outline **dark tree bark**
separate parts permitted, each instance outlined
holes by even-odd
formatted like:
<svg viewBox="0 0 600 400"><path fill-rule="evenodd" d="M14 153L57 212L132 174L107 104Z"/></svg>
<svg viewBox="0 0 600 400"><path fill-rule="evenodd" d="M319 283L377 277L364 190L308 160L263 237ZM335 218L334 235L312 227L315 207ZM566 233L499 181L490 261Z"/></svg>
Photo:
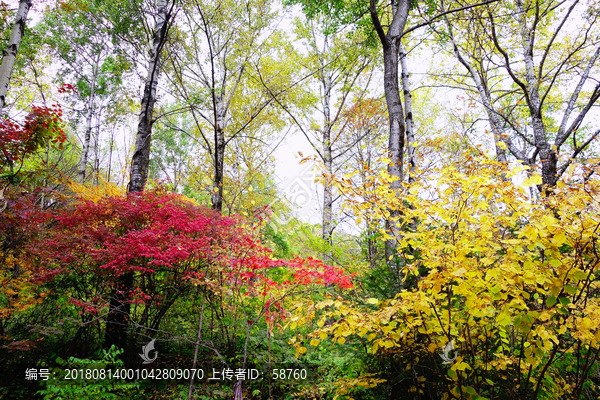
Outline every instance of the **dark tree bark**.
<svg viewBox="0 0 600 400"><path fill-rule="evenodd" d="M2 62L0 65L0 114L1 116L5 105L9 84L19 47L23 37L26 24L26 20L29 9L31 8L32 0L20 0L17 12L11 35L6 48L3 53Z"/></svg>
<svg viewBox="0 0 600 400"><path fill-rule="evenodd" d="M403 175L403 166L406 124L404 112L400 96L399 83L399 52L401 44L401 40L407 20L411 3L411 0L396 0L392 2L392 21L386 34L378 16L376 0L370 0L370 15L383 48L384 64L384 87L386 102L388 110L390 131L388 146L388 157L391 161L388 165L387 170L390 175L396 178L390 185L391 189L399 196ZM392 209L386 223L386 228L392 239L386 240L385 247L386 261L391 268L396 268L395 256L396 250L396 238L399 233L398 227L400 216L399 211Z"/></svg>
<svg viewBox="0 0 600 400"><path fill-rule="evenodd" d="M171 18L174 5L169 9L167 0L160 0L158 4L156 23L153 36L153 44L149 59L148 72L141 104L141 108L134 154L132 159L131 174L128 190L130 194L142 192L146 183L148 172L150 150L151 132L158 79L160 68L160 54L167 35L169 18ZM128 301L134 282L134 276L131 271L118 277L116 285L113 289L106 326L105 339L105 347L115 346L119 348L127 348L130 305Z"/></svg>
<svg viewBox="0 0 600 400"><path fill-rule="evenodd" d="M172 6L170 10L166 0L160 0L157 9L157 17L156 24L153 36L153 43L148 66L148 75L145 84L142 100L134 153L131 166L131 175L128 190L128 192L141 192L144 188L147 178L150 152L151 136L151 132L153 121L153 112L156 99L156 93L161 62L160 54L167 35L168 25L168 21L171 16Z"/></svg>
<svg viewBox="0 0 600 400"><path fill-rule="evenodd" d="M217 211L222 212L223 204L224 164L224 156L226 147L225 134L226 125L224 112L218 112L216 113L214 135L215 148L213 158L214 156L214 168L212 202L212 208ZM217 105L220 109L221 101Z"/></svg>

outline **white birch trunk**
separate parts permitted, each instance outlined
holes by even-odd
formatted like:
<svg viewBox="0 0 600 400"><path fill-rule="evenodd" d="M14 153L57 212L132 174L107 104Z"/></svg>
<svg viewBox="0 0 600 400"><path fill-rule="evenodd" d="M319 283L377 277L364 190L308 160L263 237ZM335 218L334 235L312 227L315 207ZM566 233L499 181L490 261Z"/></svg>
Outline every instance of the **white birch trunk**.
<svg viewBox="0 0 600 400"><path fill-rule="evenodd" d="M6 48L3 53L2 62L0 65L0 115L2 115L6 100L9 84L19 47L22 40L26 23L26 19L33 0L20 0L15 20L9 41Z"/></svg>
<svg viewBox="0 0 600 400"><path fill-rule="evenodd" d="M98 59L94 66L92 77L90 84L90 93L88 103L88 112L86 118L86 130L85 130L82 154L79 167L78 176L79 183L84 183L88 160L89 151L91 139L92 123L94 107L95 87L97 77L98 69Z"/></svg>
<svg viewBox="0 0 600 400"><path fill-rule="evenodd" d="M327 177L324 183L324 187L322 225L322 237L326 244L332 245L333 220L333 212L332 208L333 202L333 185L330 176L333 172L332 167L333 160L332 156L331 133L331 98L332 84L330 76L323 76L322 82L323 88L323 108L324 122L322 130L322 143L323 159L325 170ZM331 261L331 255L329 249L325 255L326 261Z"/></svg>
<svg viewBox="0 0 600 400"><path fill-rule="evenodd" d="M535 68L533 51L534 45L534 35L531 29L528 28L525 18L525 10L521 0L517 0L516 5L519 12L518 20L521 26L521 37L524 59L526 70L525 78L527 83L528 105L530 113L534 139L534 144L538 152L542 165L542 177L543 185L547 187L553 187L557 181L557 166L558 160L556 152L552 148L546 136L545 126L542 116L541 103L539 85Z"/></svg>
<svg viewBox="0 0 600 400"><path fill-rule="evenodd" d="M407 147L408 169L408 182L411 184L415 182L416 164L416 158L415 135L413 114L412 107L412 98L410 88L410 78L406 59L407 54L401 42L399 48L399 53L401 69L401 77L403 92L405 111L406 135Z"/></svg>
<svg viewBox="0 0 600 400"><path fill-rule="evenodd" d="M170 16L167 0L159 0L157 8L157 15L156 24L153 36L153 41L148 66L148 73L145 84L142 100L134 153L132 158L131 173L128 192L141 192L144 188L147 179L150 153L151 132L153 120L153 112L156 99L156 94L159 74L161 66L160 54L166 36L168 20Z"/></svg>

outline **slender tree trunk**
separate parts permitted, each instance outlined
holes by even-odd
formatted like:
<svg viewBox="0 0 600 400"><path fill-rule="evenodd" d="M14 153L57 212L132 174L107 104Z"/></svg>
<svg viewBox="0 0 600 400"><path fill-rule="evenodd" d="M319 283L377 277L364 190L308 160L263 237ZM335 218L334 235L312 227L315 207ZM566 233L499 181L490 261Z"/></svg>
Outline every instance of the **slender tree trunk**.
<svg viewBox="0 0 600 400"><path fill-rule="evenodd" d="M387 168L388 174L395 178L390 184L390 188L395 192L396 196L400 196L400 191L403 175L404 142L405 128L405 116L401 101L399 87L399 51L401 38L407 21L410 8L411 0L392 0L392 20L387 33L385 33L377 12L377 4L375 0L370 0L369 12L376 31L383 48L384 64L384 88L388 112L390 131L388 146L388 157L390 161ZM395 259L397 238L399 234L398 224L401 216L398 210L390 209L389 216L386 221L386 230L392 238L385 241L385 251L386 261L390 269L397 270L397 264ZM401 282L400 272L396 271ZM401 283L398 288L402 289Z"/></svg>
<svg viewBox="0 0 600 400"><path fill-rule="evenodd" d="M215 144L214 161L213 191L212 194L212 208L217 211L222 212L223 204L223 192L224 170L224 156L226 144L225 141L226 117L222 105L222 99L218 99L216 106L214 137Z"/></svg>
<svg viewBox="0 0 600 400"><path fill-rule="evenodd" d="M332 239L334 227L333 220L333 212L332 208L333 204L333 186L331 177L329 176L332 172L332 150L330 144L330 129L328 129L326 135L325 131L323 135L325 144L323 147L324 164L326 172L328 175L326 179L324 183L323 210L322 233L322 237L325 242L330 245L332 244Z"/></svg>
<svg viewBox="0 0 600 400"><path fill-rule="evenodd" d="M390 160L387 169L388 174L396 179L390 183L390 187L399 197L403 174L403 169L405 130L404 113L401 101L399 89L398 73L399 69L398 62L399 38L390 38L387 45L384 49L384 84L386 101L388 110L390 131L388 143L388 157ZM393 237L385 242L385 251L386 261L390 267L396 268L395 256L396 254L396 239L399 233L397 225L399 223L400 215L398 210L390 210L390 216L386 222L387 233Z"/></svg>
<svg viewBox="0 0 600 400"><path fill-rule="evenodd" d="M406 59L407 55L406 51L401 42L399 48L399 53L401 68L401 77L405 109L406 134L408 163L408 182L411 184L415 182L416 164L416 158L415 135L412 105L412 97L410 89L410 78Z"/></svg>
<svg viewBox="0 0 600 400"><path fill-rule="evenodd" d="M448 20L446 20L449 31L449 36L455 55L460 63L466 68L474 82L483 105L486 111L494 139L495 143L496 156L498 161L505 162L507 161L506 151L499 146L498 142L502 141L512 146L509 136L504 131L502 122L495 111L492 106L490 97L486 86L481 79L479 74L470 62L463 57L455 41L451 26ZM513 148L514 155L519 159L525 160L524 156L519 153L521 152Z"/></svg>
<svg viewBox="0 0 600 400"><path fill-rule="evenodd" d="M20 0L15 20L9 41L6 48L3 53L2 62L0 65L0 115L2 115L6 100L9 84L19 47L23 37L26 24L26 19L33 0Z"/></svg>
<svg viewBox="0 0 600 400"><path fill-rule="evenodd" d="M166 0L160 0L158 4L156 24L153 36L153 40L148 67L148 74L145 84L142 101L134 154L132 159L130 180L128 188L129 194L143 191L147 179L148 171L153 110L156 99L156 92L160 67L160 53L167 34L168 21L171 16ZM118 277L116 285L113 289L106 326L105 339L105 346L109 347L113 344L119 348L127 348L130 306L128 299L134 283L134 276L131 271Z"/></svg>
<svg viewBox="0 0 600 400"><path fill-rule="evenodd" d="M148 66L148 73L144 89L142 100L134 153L132 158L131 173L128 192L141 192L144 188L147 178L150 152L151 136L151 132L153 121L153 112L156 99L156 94L159 74L161 66L161 61L160 54L167 34L168 24L168 20L171 16L166 0L160 0L158 4L156 25L153 36L153 43Z"/></svg>
<svg viewBox="0 0 600 400"><path fill-rule="evenodd" d="M546 132L545 125L542 118L541 103L539 88L539 84L535 69L533 52L535 35L531 29L529 29L525 20L525 12L523 4L521 0L517 0L516 3L519 13L518 19L521 25L521 38L523 50L523 54L526 70L525 78L527 83L528 105L531 117L531 123L533 130L534 144L539 154L540 160L542 164L542 183L546 188L550 188L556 185L558 168L558 159L556 151L552 148L546 136Z"/></svg>
<svg viewBox="0 0 600 400"><path fill-rule="evenodd" d="M114 126L111 131L111 136L109 148L109 155L107 173L107 179L106 177L107 182L110 182L111 178L112 157L113 153L114 143Z"/></svg>
<svg viewBox="0 0 600 400"><path fill-rule="evenodd" d="M87 166L89 152L91 137L91 122L93 117L92 110L92 106L88 105L89 109L86 118L86 130L85 130L83 146L82 154L79 166L78 177L79 183L84 183Z"/></svg>
<svg viewBox="0 0 600 400"><path fill-rule="evenodd" d="M98 185L99 179L99 166L100 162L99 155L99 139L100 131L100 127L99 123L96 127L96 131L94 141L94 181L96 185Z"/></svg>
<svg viewBox="0 0 600 400"><path fill-rule="evenodd" d="M199 324L197 332L195 347L194 352L194 356L192 366L192 370L196 369L201 338L202 338L202 332L205 303L206 299L203 293L202 298L202 304L200 317ZM188 400L192 400L192 396L194 385L194 375L192 374L189 385L188 392Z"/></svg>
<svg viewBox="0 0 600 400"><path fill-rule="evenodd" d="M328 245L332 245L333 221L333 213L332 209L333 203L333 186L331 178L329 176L332 172L332 164L333 160L332 156L331 135L331 92L332 88L330 76L322 78L323 90L323 105L324 123L322 133L322 142L323 160L326 174L328 175L324 183L324 187L322 225L322 238ZM328 261L331 261L331 256L329 248L325 257Z"/></svg>
<svg viewBox="0 0 600 400"><path fill-rule="evenodd" d="M398 47L397 43L391 43L384 51L384 75L385 95L388 109L390 129L388 145L388 157L390 160L387 169L388 174L396 179L390 183L390 188L399 196L403 176L404 138L405 131L404 114L399 92L398 77ZM390 216L386 221L386 229L392 238L386 240L385 247L385 253L386 261L391 268L396 268L396 259L395 261L397 237L399 233L398 225L400 217L399 211L395 209L389 209Z"/></svg>
<svg viewBox="0 0 600 400"><path fill-rule="evenodd" d="M92 123L94 108L95 86L97 77L98 69L98 59L95 65L91 81L90 84L90 93L88 103L88 112L86 118L86 130L84 135L83 150L80 162L78 175L79 177L79 183L84 183L87 166L90 145L91 139Z"/></svg>

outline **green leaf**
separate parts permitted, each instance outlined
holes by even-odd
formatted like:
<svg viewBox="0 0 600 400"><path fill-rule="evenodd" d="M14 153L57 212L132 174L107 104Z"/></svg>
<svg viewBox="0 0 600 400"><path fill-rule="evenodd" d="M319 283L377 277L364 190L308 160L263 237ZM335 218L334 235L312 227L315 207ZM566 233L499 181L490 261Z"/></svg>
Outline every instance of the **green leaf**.
<svg viewBox="0 0 600 400"><path fill-rule="evenodd" d="M564 289L568 294L573 295L577 294L578 290L578 288L568 285L564 287Z"/></svg>
<svg viewBox="0 0 600 400"><path fill-rule="evenodd" d="M560 297L559 300L562 305L565 306L571 302L569 298L565 297Z"/></svg>

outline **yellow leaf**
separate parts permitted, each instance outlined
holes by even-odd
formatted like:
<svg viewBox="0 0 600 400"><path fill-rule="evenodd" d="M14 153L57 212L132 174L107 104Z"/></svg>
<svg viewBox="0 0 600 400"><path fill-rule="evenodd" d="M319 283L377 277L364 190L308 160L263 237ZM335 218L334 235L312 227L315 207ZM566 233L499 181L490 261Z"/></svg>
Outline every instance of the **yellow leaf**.
<svg viewBox="0 0 600 400"><path fill-rule="evenodd" d="M584 330L590 330L590 329L592 326L592 322L590 318L588 317L586 317L582 319L580 323L579 329Z"/></svg>
<svg viewBox="0 0 600 400"><path fill-rule="evenodd" d="M522 184L523 187L531 187L533 186L542 184L542 177L539 175L535 174L525 179Z"/></svg>
<svg viewBox="0 0 600 400"><path fill-rule="evenodd" d="M552 227L556 225L557 223L557 221L553 216L547 215L544 218L544 222L546 227Z"/></svg>
<svg viewBox="0 0 600 400"><path fill-rule="evenodd" d="M463 371L468 368L470 369L470 367L467 363L463 362L461 362L452 367L452 369L456 370Z"/></svg>

